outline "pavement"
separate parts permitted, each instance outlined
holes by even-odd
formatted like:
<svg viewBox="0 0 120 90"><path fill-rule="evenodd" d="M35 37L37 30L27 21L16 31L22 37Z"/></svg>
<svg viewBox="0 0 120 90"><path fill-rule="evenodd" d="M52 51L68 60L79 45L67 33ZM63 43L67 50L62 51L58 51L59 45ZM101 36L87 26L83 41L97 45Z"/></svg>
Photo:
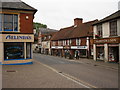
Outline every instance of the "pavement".
<svg viewBox="0 0 120 90"><path fill-rule="evenodd" d="M80 59L65 59L68 60L78 62L82 62L88 64L90 64L103 67L107 68L112 69L118 70L119 68L119 64L114 62L108 62L100 61L96 61L92 59L82 58L78 58ZM64 58L63 56L62 58Z"/></svg>
<svg viewBox="0 0 120 90"><path fill-rule="evenodd" d="M76 83L75 81L70 79L71 78L67 78L63 76L58 72L54 71L49 68L48 68L42 64L38 62L35 62L34 60L34 64L30 65L3 65L2 80L2 88L86 88L82 85L79 84L81 83Z"/></svg>

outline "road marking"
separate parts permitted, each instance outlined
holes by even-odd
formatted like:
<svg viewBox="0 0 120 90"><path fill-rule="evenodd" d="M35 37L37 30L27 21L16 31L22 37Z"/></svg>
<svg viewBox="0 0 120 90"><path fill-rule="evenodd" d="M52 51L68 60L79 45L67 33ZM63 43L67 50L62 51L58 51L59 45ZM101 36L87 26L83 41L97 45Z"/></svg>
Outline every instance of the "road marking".
<svg viewBox="0 0 120 90"><path fill-rule="evenodd" d="M38 61L33 60L36 62L50 69L60 75L78 84L87 88L98 88L94 86L83 81L73 76L63 73L58 73L60 72L55 69L49 66Z"/></svg>

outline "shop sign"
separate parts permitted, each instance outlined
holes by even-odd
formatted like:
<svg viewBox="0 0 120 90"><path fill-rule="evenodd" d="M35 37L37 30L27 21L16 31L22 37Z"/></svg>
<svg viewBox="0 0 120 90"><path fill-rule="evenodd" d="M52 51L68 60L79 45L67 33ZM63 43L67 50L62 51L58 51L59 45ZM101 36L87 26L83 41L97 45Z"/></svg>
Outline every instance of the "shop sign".
<svg viewBox="0 0 120 90"><path fill-rule="evenodd" d="M55 49L63 49L63 46L53 46L50 48Z"/></svg>
<svg viewBox="0 0 120 90"><path fill-rule="evenodd" d="M65 46L62 48L66 49L70 49L72 47L68 46Z"/></svg>
<svg viewBox="0 0 120 90"><path fill-rule="evenodd" d="M34 35L28 34L29 35L25 34L26 35L20 34L3 34L2 38L3 42L34 42Z"/></svg>
<svg viewBox="0 0 120 90"><path fill-rule="evenodd" d="M108 43L120 43L120 37L116 38L112 38L102 39L96 39L94 40L94 44L99 44L103 43L101 44Z"/></svg>
<svg viewBox="0 0 120 90"><path fill-rule="evenodd" d="M71 46L71 49L87 49L87 46Z"/></svg>

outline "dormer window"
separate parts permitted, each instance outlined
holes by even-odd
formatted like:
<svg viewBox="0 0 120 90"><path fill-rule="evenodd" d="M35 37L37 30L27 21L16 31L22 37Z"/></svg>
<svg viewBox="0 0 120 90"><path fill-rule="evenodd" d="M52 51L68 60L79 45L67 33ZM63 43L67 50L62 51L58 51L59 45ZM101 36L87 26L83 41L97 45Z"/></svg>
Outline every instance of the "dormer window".
<svg viewBox="0 0 120 90"><path fill-rule="evenodd" d="M0 14L0 31L12 31L17 32L18 30L18 14Z"/></svg>

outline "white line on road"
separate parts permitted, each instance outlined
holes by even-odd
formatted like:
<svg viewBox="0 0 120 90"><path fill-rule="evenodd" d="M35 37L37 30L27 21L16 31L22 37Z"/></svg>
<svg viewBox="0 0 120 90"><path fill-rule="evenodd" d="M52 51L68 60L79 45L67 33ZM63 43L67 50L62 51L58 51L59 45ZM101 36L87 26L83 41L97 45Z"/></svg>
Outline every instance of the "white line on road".
<svg viewBox="0 0 120 90"><path fill-rule="evenodd" d="M50 69L60 75L78 84L86 88L98 88L85 82L70 75L63 73L58 73L60 72L55 69L45 64L39 62L39 61L33 60L36 62ZM83 83L84 83L84 84L83 85ZM86 85L85 86L85 84L86 84Z"/></svg>

